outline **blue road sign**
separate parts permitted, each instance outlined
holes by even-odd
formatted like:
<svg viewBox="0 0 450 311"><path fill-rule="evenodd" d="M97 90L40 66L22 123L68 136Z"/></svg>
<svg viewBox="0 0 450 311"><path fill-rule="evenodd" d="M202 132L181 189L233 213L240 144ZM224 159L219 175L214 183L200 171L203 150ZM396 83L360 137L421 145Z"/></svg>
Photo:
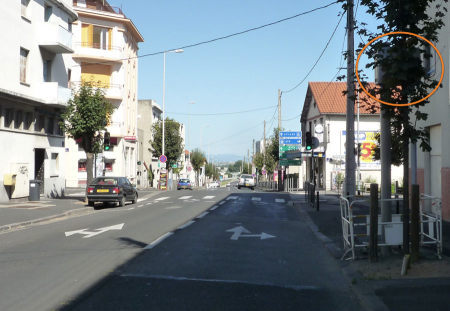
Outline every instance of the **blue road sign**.
<svg viewBox="0 0 450 311"><path fill-rule="evenodd" d="M280 132L279 133L279 138L301 138L302 136L302 132L300 131L282 131Z"/></svg>
<svg viewBox="0 0 450 311"><path fill-rule="evenodd" d="M293 139L280 139L279 142L280 145L297 145L302 143L302 139L300 138L297 138Z"/></svg>

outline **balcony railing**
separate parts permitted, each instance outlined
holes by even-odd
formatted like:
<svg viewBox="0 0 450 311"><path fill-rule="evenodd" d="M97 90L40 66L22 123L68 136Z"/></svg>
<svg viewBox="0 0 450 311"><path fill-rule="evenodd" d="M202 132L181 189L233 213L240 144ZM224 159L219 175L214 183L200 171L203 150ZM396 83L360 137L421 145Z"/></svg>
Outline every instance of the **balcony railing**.
<svg viewBox="0 0 450 311"><path fill-rule="evenodd" d="M115 84L103 82L97 81L99 82L89 81L72 81L69 83L69 87L73 88L74 87L78 87L82 85L82 83L89 83L94 87L109 89L122 89L122 86L119 84Z"/></svg>
<svg viewBox="0 0 450 311"><path fill-rule="evenodd" d="M108 4L102 4L104 3L100 1L90 0L74 0L73 2L73 6L76 7L91 9L101 11L123 15L125 18L125 15L119 7L111 6Z"/></svg>
<svg viewBox="0 0 450 311"><path fill-rule="evenodd" d="M103 44L86 42L77 42L76 44L75 42L75 47L80 47L97 49L108 50L113 50L122 51L123 49L123 48L119 46L115 46L107 44Z"/></svg>
<svg viewBox="0 0 450 311"><path fill-rule="evenodd" d="M41 22L37 24L38 30L37 32L38 36L39 45L44 48L52 52L57 54L64 53L73 53L72 46L72 33L57 23L49 22Z"/></svg>

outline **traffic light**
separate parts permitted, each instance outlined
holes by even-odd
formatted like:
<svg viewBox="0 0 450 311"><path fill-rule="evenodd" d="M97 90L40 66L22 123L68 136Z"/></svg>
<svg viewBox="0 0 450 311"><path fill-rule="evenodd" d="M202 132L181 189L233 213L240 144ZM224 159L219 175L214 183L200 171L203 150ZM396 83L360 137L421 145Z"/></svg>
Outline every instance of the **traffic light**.
<svg viewBox="0 0 450 311"><path fill-rule="evenodd" d="M141 161L139 161L138 160L137 165L141 165Z"/></svg>
<svg viewBox="0 0 450 311"><path fill-rule="evenodd" d="M110 149L110 134L109 132L105 132L104 137L104 149L105 151L109 151Z"/></svg>
<svg viewBox="0 0 450 311"><path fill-rule="evenodd" d="M307 132L305 133L306 137L306 150L308 151L312 150L312 146L313 142L311 135L311 132Z"/></svg>

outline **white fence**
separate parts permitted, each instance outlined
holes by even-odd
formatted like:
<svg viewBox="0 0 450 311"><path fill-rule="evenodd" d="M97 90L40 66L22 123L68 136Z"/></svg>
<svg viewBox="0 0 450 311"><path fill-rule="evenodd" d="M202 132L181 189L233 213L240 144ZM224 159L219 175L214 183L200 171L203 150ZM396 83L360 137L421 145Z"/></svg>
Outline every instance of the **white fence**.
<svg viewBox="0 0 450 311"><path fill-rule="evenodd" d="M370 200L353 200L350 204L349 199L357 199L359 196L353 196L345 197L341 196L340 201L344 248L345 252L342 258L343 260L350 251L352 255L350 259L355 260L355 248L359 247L363 248L368 247L368 243L355 244L355 237L362 237L369 236L370 224L370 215L353 215L353 205L356 203L370 202ZM423 194L420 197L420 245L432 244L436 245L437 256L441 259L442 249L442 218L441 199ZM394 246L403 244L403 229L402 214L392 214L392 222L382 222L380 215L378 222L378 235L382 235L383 229L385 238L384 243L378 243L378 246ZM423 212L423 201L431 200L433 208L433 212ZM362 227L366 225L366 234L362 229L355 233L355 227ZM383 199L378 202L387 201L400 201L403 199Z"/></svg>

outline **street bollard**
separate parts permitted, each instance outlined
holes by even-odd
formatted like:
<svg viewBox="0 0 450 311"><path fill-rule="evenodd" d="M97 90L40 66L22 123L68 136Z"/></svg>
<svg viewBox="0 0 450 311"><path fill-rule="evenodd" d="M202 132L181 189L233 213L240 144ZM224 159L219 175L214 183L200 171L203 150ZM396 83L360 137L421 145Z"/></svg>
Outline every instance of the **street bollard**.
<svg viewBox="0 0 450 311"><path fill-rule="evenodd" d="M377 262L378 240L378 184L370 184L370 219L369 242L369 256L370 262Z"/></svg>
<svg viewBox="0 0 450 311"><path fill-rule="evenodd" d="M317 191L317 201L316 210L319 211L319 191Z"/></svg>

